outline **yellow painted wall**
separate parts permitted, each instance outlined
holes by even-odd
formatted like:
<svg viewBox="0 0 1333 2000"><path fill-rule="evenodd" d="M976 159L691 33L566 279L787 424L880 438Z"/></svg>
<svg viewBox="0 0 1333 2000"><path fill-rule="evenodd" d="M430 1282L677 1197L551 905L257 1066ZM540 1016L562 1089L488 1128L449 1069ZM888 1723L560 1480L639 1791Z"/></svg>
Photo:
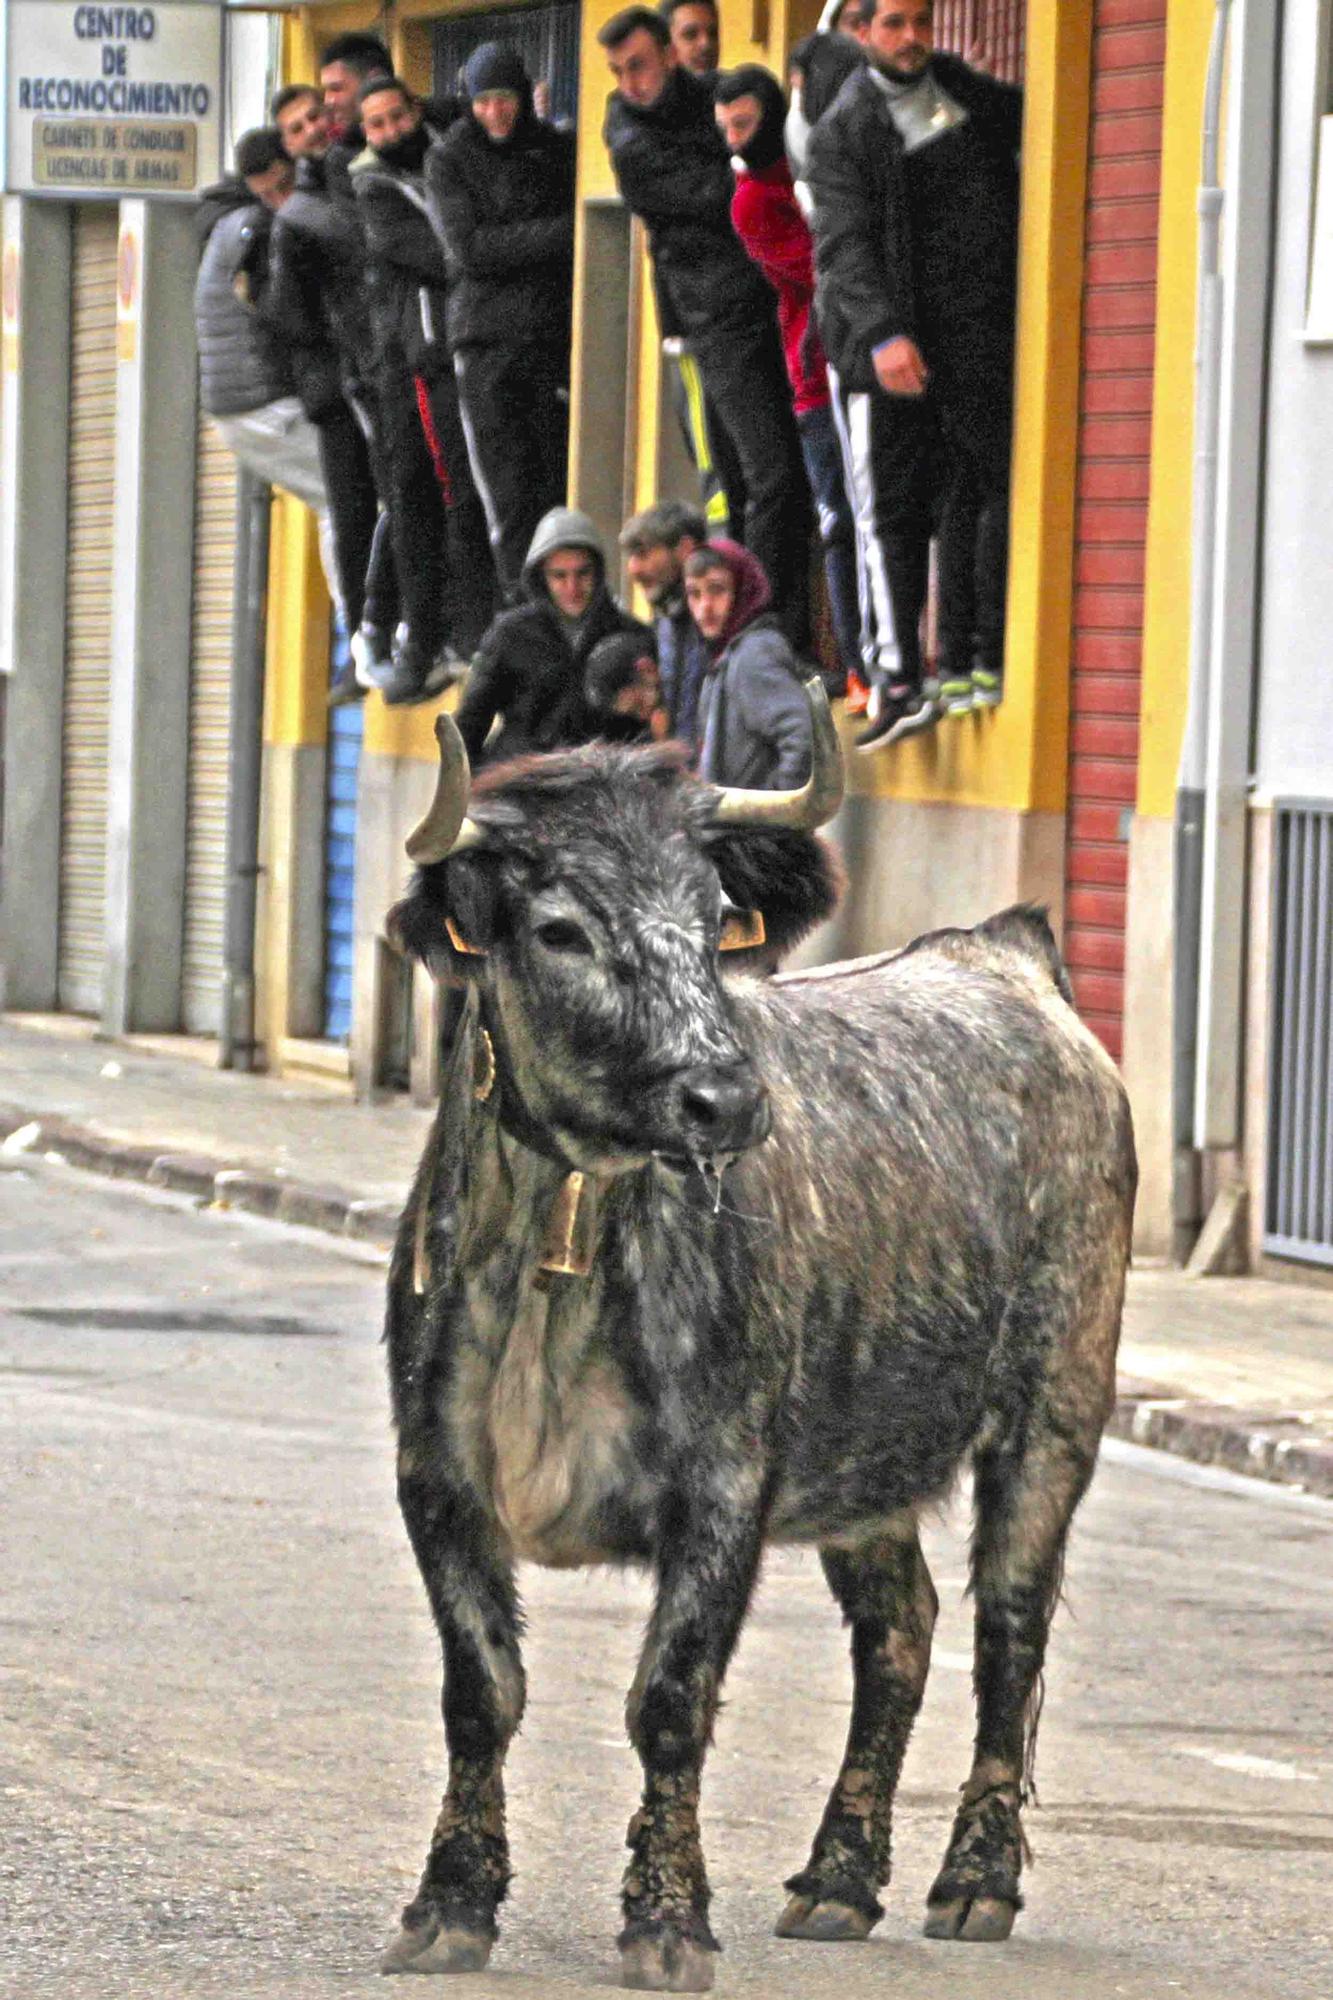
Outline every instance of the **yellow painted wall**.
<svg viewBox="0 0 1333 2000"><path fill-rule="evenodd" d="M1198 221L1197 200L1201 158L1203 97L1215 0L1171 0L1168 12L1159 233L1150 499L1147 534L1137 811L1150 817L1173 818L1187 696L1190 642L1192 459Z"/></svg>

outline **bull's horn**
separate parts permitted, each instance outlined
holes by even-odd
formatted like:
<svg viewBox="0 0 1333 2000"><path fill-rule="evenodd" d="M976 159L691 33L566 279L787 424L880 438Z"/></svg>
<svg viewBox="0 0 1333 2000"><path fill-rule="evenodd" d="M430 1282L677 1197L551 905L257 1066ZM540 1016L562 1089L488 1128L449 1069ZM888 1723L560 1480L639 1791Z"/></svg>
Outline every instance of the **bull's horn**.
<svg viewBox="0 0 1333 2000"><path fill-rule="evenodd" d="M442 711L436 718L435 732L441 755L435 795L428 812L405 842L408 858L419 866L438 862L482 840L484 830L466 816L470 787L470 768L466 749L452 717Z"/></svg>
<svg viewBox="0 0 1333 2000"><path fill-rule="evenodd" d="M718 787L712 816L715 823L736 826L784 826L807 831L830 821L841 805L844 792L844 772L840 746L823 683L816 675L803 682L812 722L812 760L809 778L803 787L786 791Z"/></svg>

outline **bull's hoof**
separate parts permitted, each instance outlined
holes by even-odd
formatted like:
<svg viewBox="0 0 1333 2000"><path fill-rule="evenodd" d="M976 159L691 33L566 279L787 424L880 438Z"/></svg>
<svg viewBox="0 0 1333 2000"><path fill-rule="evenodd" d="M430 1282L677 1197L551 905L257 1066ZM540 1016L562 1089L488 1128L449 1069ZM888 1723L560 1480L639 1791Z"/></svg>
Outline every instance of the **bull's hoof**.
<svg viewBox="0 0 1333 2000"><path fill-rule="evenodd" d="M1005 1899L981 1896L974 1899L962 1899L928 1904L924 1932L927 1937L942 1940L987 1943L1003 1942L1011 1935L1018 1905Z"/></svg>
<svg viewBox="0 0 1333 2000"><path fill-rule="evenodd" d="M621 1946L621 1985L632 1990L675 1992L707 1992L713 1987L715 1951L667 1931L654 1936L634 1939Z"/></svg>
<svg viewBox="0 0 1333 2000"><path fill-rule="evenodd" d="M817 1901L808 1896L797 1894L792 1896L774 1928L779 1938L820 1942L844 1942L863 1941L870 1933L873 1921L864 1912L845 1903L834 1900Z"/></svg>
<svg viewBox="0 0 1333 2000"><path fill-rule="evenodd" d="M493 1943L491 1935L440 1924L439 1919L431 1918L421 1925L413 1926L404 1923L381 1957L379 1970L384 1974L412 1973L424 1975L479 1972L487 1966Z"/></svg>

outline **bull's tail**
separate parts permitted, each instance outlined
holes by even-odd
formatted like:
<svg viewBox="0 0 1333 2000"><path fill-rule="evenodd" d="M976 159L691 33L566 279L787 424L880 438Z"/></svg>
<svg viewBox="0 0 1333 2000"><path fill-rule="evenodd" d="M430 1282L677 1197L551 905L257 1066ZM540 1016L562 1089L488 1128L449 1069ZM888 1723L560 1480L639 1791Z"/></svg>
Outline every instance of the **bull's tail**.
<svg viewBox="0 0 1333 2000"><path fill-rule="evenodd" d="M1064 1000L1073 1007L1074 998L1068 975L1053 932L1046 906L1034 903L1020 903L1009 907L987 918L974 927L973 935L1017 952L1040 965Z"/></svg>

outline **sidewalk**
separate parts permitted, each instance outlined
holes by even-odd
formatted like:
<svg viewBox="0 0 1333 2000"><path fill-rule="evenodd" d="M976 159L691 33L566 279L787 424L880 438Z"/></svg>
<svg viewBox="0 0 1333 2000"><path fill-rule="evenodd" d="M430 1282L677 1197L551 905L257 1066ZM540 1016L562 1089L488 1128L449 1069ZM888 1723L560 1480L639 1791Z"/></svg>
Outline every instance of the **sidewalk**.
<svg viewBox="0 0 1333 2000"><path fill-rule="evenodd" d="M387 1246L428 1128L429 1114L399 1101L363 1106L328 1088L218 1071L173 1054L95 1038L86 1024L0 1017L0 1144L13 1151L59 1152L73 1164ZM1110 1430L1121 1437L1333 1497L1333 1290L1256 1279L1188 1279L1176 1271L1137 1268L1131 1275L1121 1356L1121 1394Z"/></svg>

